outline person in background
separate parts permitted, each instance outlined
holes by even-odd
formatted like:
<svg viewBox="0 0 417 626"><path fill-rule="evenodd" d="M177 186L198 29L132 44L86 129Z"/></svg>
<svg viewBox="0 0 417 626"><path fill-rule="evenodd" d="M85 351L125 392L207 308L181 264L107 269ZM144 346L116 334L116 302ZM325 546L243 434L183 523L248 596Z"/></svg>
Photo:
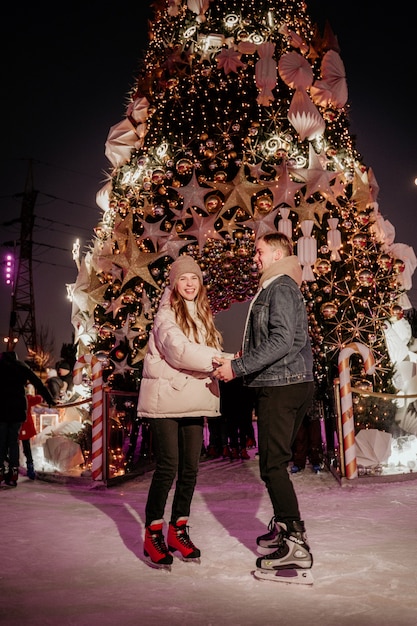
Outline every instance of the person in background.
<svg viewBox="0 0 417 626"><path fill-rule="evenodd" d="M246 445L247 449L251 449L256 447L256 441L254 423L254 419L256 419L256 416L254 416L254 408L252 405L252 411L250 417L250 422L248 419L246 431L247 433ZM254 403L254 398L252 398L252 403Z"/></svg>
<svg viewBox="0 0 417 626"><path fill-rule="evenodd" d="M46 386L42 382L40 378L23 362L18 359L16 353L12 351L0 353L0 395L1 399L0 418L0 484L4 480L8 486L17 487L19 464L19 432L26 419L28 405L26 395L26 386L30 382L49 406L54 406L55 402ZM8 470L6 474L5 464L8 460Z"/></svg>
<svg viewBox="0 0 417 626"><path fill-rule="evenodd" d="M64 383L63 393L66 397L67 400L72 397L74 385L73 380L72 368L68 362L63 360L64 361L59 361L56 365L56 369L58 376Z"/></svg>
<svg viewBox="0 0 417 626"><path fill-rule="evenodd" d="M206 455L206 459L230 458L230 449L228 443L227 424L224 416L221 413L220 417L211 418L207 418L207 423L209 434L209 440ZM221 404L221 397L220 402Z"/></svg>
<svg viewBox="0 0 417 626"><path fill-rule="evenodd" d="M191 256L182 255L172 264L169 276L169 286L164 291L152 328L145 357L138 401L137 416L149 419L156 459L156 466L149 489L145 510L145 526L144 553L151 565L169 568L173 561L171 552L178 551L184 560L198 560L201 552L190 539L187 526L198 472L203 440L204 417L220 416L219 385L213 378L213 358L222 355L222 337L215 327L200 267ZM177 475L173 498L166 545L163 532L164 514L168 495Z"/></svg>
<svg viewBox="0 0 417 626"><path fill-rule="evenodd" d="M27 477L32 480L35 480L36 476L31 446L31 438L36 436L37 432L32 415L32 407L41 403L43 399L40 394L34 394L33 385L28 385L26 392L27 406L26 420L22 425L19 432L19 439L22 443L22 448L26 459L27 473Z"/></svg>
<svg viewBox="0 0 417 626"><path fill-rule="evenodd" d="M225 359L218 360L214 376L227 382L236 377L244 377L244 383L253 389L255 396L255 412L257 416L260 474L270 497L274 515L269 526L270 532L257 538L258 552L267 556L256 560L256 568L267 570L311 568L313 560L307 540L304 523L301 519L298 501L288 470L288 465L292 457L292 447L296 434L305 414L312 404L314 392L313 357L309 336L307 311L300 288L302 281L302 271L299 261L293 253L293 244L283 233L273 232L259 238L256 243L254 259L260 273L259 288L250 305L245 326L242 354L231 360Z"/></svg>
<svg viewBox="0 0 417 626"><path fill-rule="evenodd" d="M251 433L249 429L249 425L252 421L253 401L252 389L243 385L243 379L239 377L227 383L220 382L221 404L221 412L226 421L227 432L230 451L230 460L236 460L238 459L247 460L251 458L247 450L247 442Z"/></svg>
<svg viewBox="0 0 417 626"><path fill-rule="evenodd" d="M57 370L53 368L49 368L47 371L47 378L45 383L55 401L57 402L61 400L63 395L65 392L67 385L62 378L57 375Z"/></svg>
<svg viewBox="0 0 417 626"><path fill-rule="evenodd" d="M293 445L293 464L291 467L291 473L295 474L305 469L308 460L314 473L319 473L323 467L323 445L321 429L320 415L322 411L322 407L319 401L313 400L313 406L307 412L296 435Z"/></svg>

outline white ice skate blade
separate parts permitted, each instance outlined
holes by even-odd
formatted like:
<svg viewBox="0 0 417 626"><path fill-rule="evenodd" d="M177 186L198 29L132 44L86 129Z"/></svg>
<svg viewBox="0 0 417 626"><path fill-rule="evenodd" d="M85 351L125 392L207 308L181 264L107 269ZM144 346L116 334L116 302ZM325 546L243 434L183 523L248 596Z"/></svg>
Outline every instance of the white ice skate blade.
<svg viewBox="0 0 417 626"><path fill-rule="evenodd" d="M182 562L198 564L201 564L201 560L200 557L192 558L182 557L182 556L178 558L182 561Z"/></svg>
<svg viewBox="0 0 417 626"><path fill-rule="evenodd" d="M274 547L266 548L268 547L257 546L256 550L258 554L265 556L267 556L273 553L277 550L278 546L278 544L277 543Z"/></svg>
<svg viewBox="0 0 417 626"><path fill-rule="evenodd" d="M284 583L307 585L313 585L314 579L310 569L293 569L267 570L257 569L252 572L254 577L259 580L265 580Z"/></svg>
<svg viewBox="0 0 417 626"><path fill-rule="evenodd" d="M153 569L162 570L169 572L171 572L171 565L169 564L162 564L154 563L149 557L145 557L144 560L147 565Z"/></svg>

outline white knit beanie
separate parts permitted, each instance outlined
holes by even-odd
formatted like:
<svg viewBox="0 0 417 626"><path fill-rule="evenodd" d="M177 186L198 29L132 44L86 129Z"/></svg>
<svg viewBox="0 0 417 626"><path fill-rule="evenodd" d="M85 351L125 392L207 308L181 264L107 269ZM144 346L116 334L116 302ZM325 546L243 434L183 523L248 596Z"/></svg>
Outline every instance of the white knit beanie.
<svg viewBox="0 0 417 626"><path fill-rule="evenodd" d="M187 255L182 255L175 260L171 267L169 275L170 287L173 288L180 277L182 275L186 273L193 273L197 275L203 284L203 279L202 272L199 266L196 262L191 256Z"/></svg>

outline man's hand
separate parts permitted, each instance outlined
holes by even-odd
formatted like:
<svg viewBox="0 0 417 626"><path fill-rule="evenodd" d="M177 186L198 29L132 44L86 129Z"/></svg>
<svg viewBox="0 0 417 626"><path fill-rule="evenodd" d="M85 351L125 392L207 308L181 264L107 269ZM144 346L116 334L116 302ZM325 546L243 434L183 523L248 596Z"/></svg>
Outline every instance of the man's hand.
<svg viewBox="0 0 417 626"><path fill-rule="evenodd" d="M231 366L231 360L222 358L217 358L213 361L213 365L215 368L213 375L216 379L226 382L228 382L236 377Z"/></svg>

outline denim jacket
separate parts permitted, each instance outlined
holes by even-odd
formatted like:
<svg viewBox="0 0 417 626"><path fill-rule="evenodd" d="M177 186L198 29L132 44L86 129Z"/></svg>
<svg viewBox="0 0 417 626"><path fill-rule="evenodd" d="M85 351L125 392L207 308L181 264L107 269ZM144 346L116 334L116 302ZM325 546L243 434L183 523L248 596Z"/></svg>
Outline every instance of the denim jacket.
<svg viewBox="0 0 417 626"><path fill-rule="evenodd" d="M313 380L313 358L308 329L308 319L303 296L297 284L290 276L282 274L278 276L263 288L253 302L248 315L243 344L242 356L232 361L232 369L237 376L243 376L245 384L251 387L272 386L280 386Z"/></svg>

